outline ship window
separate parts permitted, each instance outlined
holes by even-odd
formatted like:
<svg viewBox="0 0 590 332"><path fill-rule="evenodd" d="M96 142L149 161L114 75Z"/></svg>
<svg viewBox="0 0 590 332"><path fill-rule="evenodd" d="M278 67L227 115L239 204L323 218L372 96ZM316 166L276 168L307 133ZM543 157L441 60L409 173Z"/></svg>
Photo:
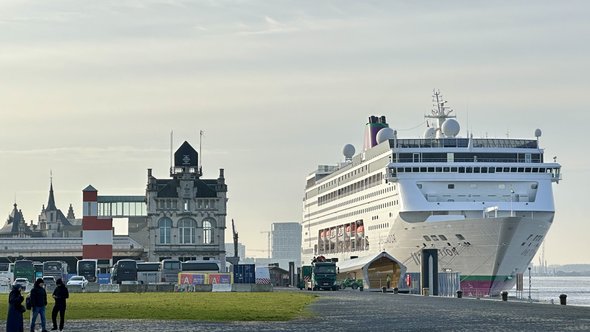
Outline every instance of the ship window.
<svg viewBox="0 0 590 332"><path fill-rule="evenodd" d="M480 173L480 167L474 167L474 173Z"/></svg>
<svg viewBox="0 0 590 332"><path fill-rule="evenodd" d="M438 235L441 240L446 241L447 241L447 240L446 236L442 235Z"/></svg>
<svg viewBox="0 0 590 332"><path fill-rule="evenodd" d="M472 167L467 167L466 169L466 173L472 173L473 171Z"/></svg>
<svg viewBox="0 0 590 332"><path fill-rule="evenodd" d="M459 173L465 173L465 167L459 167L458 169Z"/></svg>
<svg viewBox="0 0 590 332"><path fill-rule="evenodd" d="M503 172L510 172L510 168L506 167L504 167L503 170Z"/></svg>
<svg viewBox="0 0 590 332"><path fill-rule="evenodd" d="M457 167L451 167L451 172L452 172L456 173L457 171Z"/></svg>
<svg viewBox="0 0 590 332"><path fill-rule="evenodd" d="M436 236L438 235L431 235L432 240L435 241L439 241L438 237Z"/></svg>
<svg viewBox="0 0 590 332"><path fill-rule="evenodd" d="M455 187L455 185L453 184L448 184L448 189L454 189Z"/></svg>
<svg viewBox="0 0 590 332"><path fill-rule="evenodd" d="M539 171L539 169L537 168L532 168L532 172L534 173L538 173Z"/></svg>
<svg viewBox="0 0 590 332"><path fill-rule="evenodd" d="M525 172L528 173L532 172L531 171L531 168L525 168Z"/></svg>
<svg viewBox="0 0 590 332"><path fill-rule="evenodd" d="M465 240L464 236L461 234L455 234L456 237L460 240Z"/></svg>
<svg viewBox="0 0 590 332"><path fill-rule="evenodd" d="M545 168L540 168L539 171L541 173L545 173L546 172Z"/></svg>
<svg viewBox="0 0 590 332"><path fill-rule="evenodd" d="M434 172L434 168L433 167L429 167L428 170L428 172Z"/></svg>
<svg viewBox="0 0 590 332"><path fill-rule="evenodd" d="M524 172L524 168L520 167L519 169L518 167L518 172Z"/></svg>
<svg viewBox="0 0 590 332"><path fill-rule="evenodd" d="M436 167L436 172L442 172L442 168L440 167Z"/></svg>
<svg viewBox="0 0 590 332"><path fill-rule="evenodd" d="M502 168L501 167L497 167L496 170L496 172L502 172Z"/></svg>
<svg viewBox="0 0 590 332"><path fill-rule="evenodd" d="M412 167L412 172L417 173L419 172L419 168L418 167L414 167L413 169Z"/></svg>
<svg viewBox="0 0 590 332"><path fill-rule="evenodd" d="M487 173L488 172L488 168L486 167L482 167L481 169L481 173Z"/></svg>
<svg viewBox="0 0 590 332"><path fill-rule="evenodd" d="M510 167L510 172L517 172L517 168L513 168L515 167L511 168Z"/></svg>
<svg viewBox="0 0 590 332"><path fill-rule="evenodd" d="M443 172L449 172L450 168L449 170L449 167L444 167L443 170Z"/></svg>
<svg viewBox="0 0 590 332"><path fill-rule="evenodd" d="M429 236L425 235L422 237L427 241L431 241L431 238Z"/></svg>
<svg viewBox="0 0 590 332"><path fill-rule="evenodd" d="M494 167L490 167L489 169L489 173L495 173L495 168Z"/></svg>

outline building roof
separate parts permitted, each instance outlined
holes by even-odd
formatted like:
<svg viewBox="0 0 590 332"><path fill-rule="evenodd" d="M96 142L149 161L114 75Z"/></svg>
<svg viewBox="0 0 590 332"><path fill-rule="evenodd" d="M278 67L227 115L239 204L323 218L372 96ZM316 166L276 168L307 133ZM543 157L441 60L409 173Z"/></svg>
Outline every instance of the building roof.
<svg viewBox="0 0 590 332"><path fill-rule="evenodd" d="M363 269L375 261L381 258L386 258L396 263L405 270L405 266L399 261L392 256L387 253L388 252L382 251L384 252L379 253L348 260L336 263L339 269L339 273L341 273L353 271Z"/></svg>
<svg viewBox="0 0 590 332"><path fill-rule="evenodd" d="M54 194L52 185L52 181L50 184L50 188L48 202L46 209L48 211L53 211L57 210L55 203Z"/></svg>
<svg viewBox="0 0 590 332"><path fill-rule="evenodd" d="M15 235L19 234L21 227L24 229L25 234L32 235L32 232L30 228L26 223L23 216L22 212L17 207L16 202L12 211L7 220L5 225L0 229L0 234L5 235L9 235L13 234Z"/></svg>
<svg viewBox="0 0 590 332"><path fill-rule="evenodd" d="M157 179L156 182L157 189L159 198L178 198L178 189L180 185L180 181L177 179ZM197 191L196 197L200 198L207 197L217 197L217 193L214 188L213 184L217 184L217 181L207 181L211 184L199 179L195 179L193 182L193 186L196 187Z"/></svg>

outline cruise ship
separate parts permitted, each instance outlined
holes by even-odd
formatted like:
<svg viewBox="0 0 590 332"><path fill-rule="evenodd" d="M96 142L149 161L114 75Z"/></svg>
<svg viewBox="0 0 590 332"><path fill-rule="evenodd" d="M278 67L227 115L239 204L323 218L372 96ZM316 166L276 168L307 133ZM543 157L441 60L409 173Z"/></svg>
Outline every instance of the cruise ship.
<svg viewBox="0 0 590 332"><path fill-rule="evenodd" d="M385 252L404 265L404 274L419 273L422 249L438 249L438 270L444 272L457 272L460 276L460 287L464 292L488 295L495 295L514 286L518 275L524 273L541 245L554 219L555 210L552 185L561 179L561 167L554 156L549 162L545 160L544 151L539 145L541 129L534 130L534 139L460 137L459 123L439 91L433 93L433 109L425 117L427 127L422 138L399 138L395 129L389 127L385 116L371 116L365 128L365 137L363 151L356 155L354 146L347 144L343 148L344 161L331 165L321 165L307 177L303 202L302 237L302 262L307 265L317 256L337 258L340 263Z"/></svg>

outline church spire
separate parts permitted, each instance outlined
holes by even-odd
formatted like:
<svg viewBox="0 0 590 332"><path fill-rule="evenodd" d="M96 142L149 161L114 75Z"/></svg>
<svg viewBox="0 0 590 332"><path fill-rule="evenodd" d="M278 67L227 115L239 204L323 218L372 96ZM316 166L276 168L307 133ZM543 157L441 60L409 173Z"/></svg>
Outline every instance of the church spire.
<svg viewBox="0 0 590 332"><path fill-rule="evenodd" d="M52 183L52 173L50 173L50 187L48 203L46 209L47 211L51 211L56 210L56 206L55 204L53 188Z"/></svg>

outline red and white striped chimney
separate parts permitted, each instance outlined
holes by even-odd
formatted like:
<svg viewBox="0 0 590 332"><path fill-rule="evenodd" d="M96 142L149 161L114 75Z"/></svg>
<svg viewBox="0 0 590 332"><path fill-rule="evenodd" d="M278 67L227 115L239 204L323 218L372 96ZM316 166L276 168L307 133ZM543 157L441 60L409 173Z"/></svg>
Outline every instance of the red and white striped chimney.
<svg viewBox="0 0 590 332"><path fill-rule="evenodd" d="M90 185L83 190L83 206L82 235L83 259L107 259L112 260L113 250L112 252L113 239L112 218L98 218L97 190Z"/></svg>

